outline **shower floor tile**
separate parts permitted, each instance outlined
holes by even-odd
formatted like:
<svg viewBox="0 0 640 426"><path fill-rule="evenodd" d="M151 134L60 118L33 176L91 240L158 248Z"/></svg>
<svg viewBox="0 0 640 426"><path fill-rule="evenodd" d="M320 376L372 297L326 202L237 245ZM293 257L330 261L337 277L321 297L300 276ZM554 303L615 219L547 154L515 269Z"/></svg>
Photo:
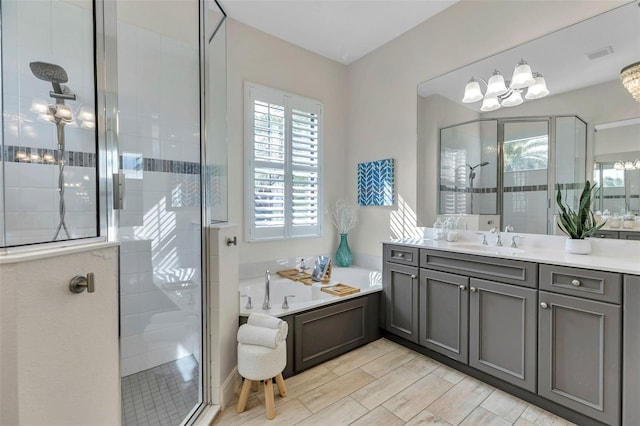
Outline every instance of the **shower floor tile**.
<svg viewBox="0 0 640 426"><path fill-rule="evenodd" d="M199 365L196 359L191 355L165 364L121 378L122 404L122 426L129 426L163 425L170 426L179 425L187 415L199 401L200 378Z"/></svg>

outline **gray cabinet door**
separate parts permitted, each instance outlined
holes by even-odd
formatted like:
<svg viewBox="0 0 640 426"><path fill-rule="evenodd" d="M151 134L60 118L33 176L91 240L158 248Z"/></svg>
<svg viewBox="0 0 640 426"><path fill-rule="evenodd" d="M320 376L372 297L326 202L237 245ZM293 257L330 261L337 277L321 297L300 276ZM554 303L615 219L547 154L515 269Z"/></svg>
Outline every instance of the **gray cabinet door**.
<svg viewBox="0 0 640 426"><path fill-rule="evenodd" d="M420 269L420 321L419 328L421 345L452 358L463 363L468 363L468 288L469 278L444 272Z"/></svg>
<svg viewBox="0 0 640 426"><path fill-rule="evenodd" d="M383 287L385 311L385 329L390 332L418 344L418 268L397 264L390 262L385 262L384 266Z"/></svg>
<svg viewBox="0 0 640 426"><path fill-rule="evenodd" d="M503 380L535 393L536 389L537 290L485 280L471 279L470 283L469 306L469 365Z"/></svg>
<svg viewBox="0 0 640 426"><path fill-rule="evenodd" d="M539 346L538 393L542 396L609 425L620 425L620 401L621 311L620 306L540 291L539 296Z"/></svg>
<svg viewBox="0 0 640 426"><path fill-rule="evenodd" d="M371 341L368 337L372 333L369 331L377 325L377 317L370 314L369 297L364 296L295 315L294 321L295 339L295 372L298 373Z"/></svg>

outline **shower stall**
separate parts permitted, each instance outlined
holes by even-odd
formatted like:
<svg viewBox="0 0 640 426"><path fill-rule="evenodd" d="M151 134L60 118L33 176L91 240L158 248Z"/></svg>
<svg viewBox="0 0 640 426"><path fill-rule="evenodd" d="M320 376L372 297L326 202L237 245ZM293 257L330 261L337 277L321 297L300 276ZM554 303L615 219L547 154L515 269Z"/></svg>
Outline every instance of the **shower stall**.
<svg viewBox="0 0 640 426"><path fill-rule="evenodd" d="M85 0L0 0L1 23L2 135L0 142L0 253L108 240L119 242L120 350L122 425L179 424L193 417L211 397L206 383L207 333L206 245L203 223L226 220L226 63L225 14L215 0L165 0L150 6L148 2Z"/></svg>
<svg viewBox="0 0 640 426"><path fill-rule="evenodd" d="M500 229L511 225L517 232L551 234L555 232L555 192L559 187L568 200L577 200L584 184L586 173L587 124L577 116L539 116L473 120L440 129L439 202L439 214L475 214L497 216L499 223L492 224Z"/></svg>

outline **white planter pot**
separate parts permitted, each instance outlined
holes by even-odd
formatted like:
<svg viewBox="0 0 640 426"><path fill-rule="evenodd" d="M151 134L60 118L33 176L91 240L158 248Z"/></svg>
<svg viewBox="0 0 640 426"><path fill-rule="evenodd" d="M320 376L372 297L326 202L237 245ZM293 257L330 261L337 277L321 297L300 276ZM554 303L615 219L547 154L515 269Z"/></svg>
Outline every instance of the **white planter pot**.
<svg viewBox="0 0 640 426"><path fill-rule="evenodd" d="M570 239L570 238L565 241L565 251L572 254L578 254L585 255L591 253L591 239Z"/></svg>

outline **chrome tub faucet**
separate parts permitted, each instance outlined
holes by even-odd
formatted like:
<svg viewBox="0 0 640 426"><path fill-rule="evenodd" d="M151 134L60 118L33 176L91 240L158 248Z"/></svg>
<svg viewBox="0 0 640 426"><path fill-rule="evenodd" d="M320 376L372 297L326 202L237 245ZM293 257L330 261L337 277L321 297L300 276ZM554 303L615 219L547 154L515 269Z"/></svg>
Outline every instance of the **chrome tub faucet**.
<svg viewBox="0 0 640 426"><path fill-rule="evenodd" d="M263 310L267 310L271 309L270 296L270 272L267 268L265 275L265 292L264 301L262 307Z"/></svg>

